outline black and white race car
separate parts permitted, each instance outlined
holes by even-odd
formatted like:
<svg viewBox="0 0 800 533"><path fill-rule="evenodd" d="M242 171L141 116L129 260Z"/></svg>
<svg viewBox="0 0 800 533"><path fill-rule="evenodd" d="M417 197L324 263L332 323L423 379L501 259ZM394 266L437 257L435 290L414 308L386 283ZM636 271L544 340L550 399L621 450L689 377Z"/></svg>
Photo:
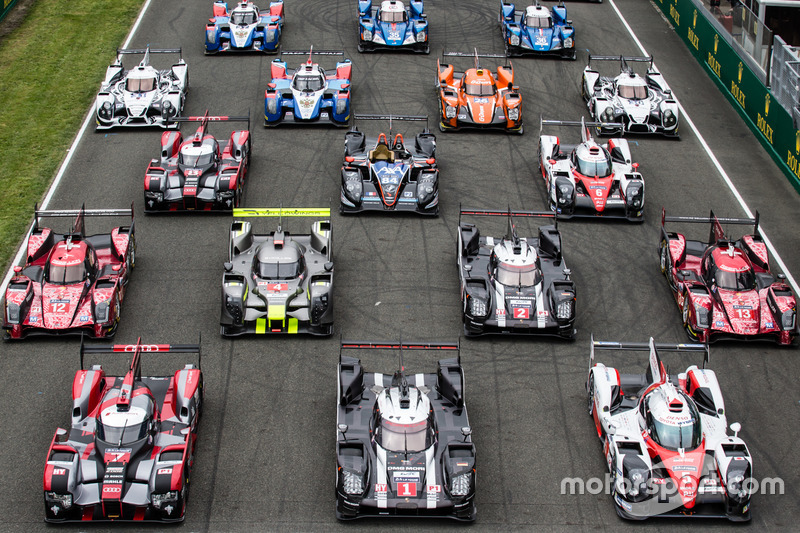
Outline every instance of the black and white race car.
<svg viewBox="0 0 800 533"><path fill-rule="evenodd" d="M475 451L464 398L464 376L457 344L445 344L393 342L347 342L341 343L338 369L336 515L339 520L385 516L440 517L472 522L476 519L475 492ZM384 349L400 350L400 367L394 374L366 373L359 359L341 354L344 349ZM428 350L449 351L455 357L439 360L436 373L406 375L401 354L409 350Z"/></svg>
<svg viewBox="0 0 800 533"><path fill-rule="evenodd" d="M164 128L178 128L177 123L169 121L182 113L188 86L188 66L182 58L168 69L160 70L150 65L150 55L156 53L174 53L181 54L181 49L148 49L117 49L117 60L108 67L95 103L96 129L108 129L116 126L135 127L157 126ZM126 54L144 54L143 58L137 66L129 70L124 69L121 57Z"/></svg>
<svg viewBox="0 0 800 533"><path fill-rule="evenodd" d="M649 343L612 342L592 340L589 373L586 385L589 413L593 418L611 477L617 513L625 519L641 520L651 517L717 517L737 521L750 520L750 501L753 484L751 455L744 441L737 436L741 428L739 422L729 425L734 435L729 435L725 407L719 383L713 370L705 369L709 352L707 344L656 344L651 337ZM594 361L597 350L649 352L649 366L644 373L628 374ZM693 364L677 375L669 375L658 354L665 351L704 354L702 367Z"/></svg>
<svg viewBox="0 0 800 533"><path fill-rule="evenodd" d="M560 234L555 223L556 214L530 211L497 211L460 209L458 234L458 264L460 279L462 310L465 334L469 336L493 333L552 335L570 339L575 337L576 289L562 255ZM505 237L482 236L475 224L460 221L464 215L479 216L507 216L508 227ZM539 217L552 219L554 224L538 227L538 237L518 237L512 217Z"/></svg>
<svg viewBox="0 0 800 533"><path fill-rule="evenodd" d="M279 217L280 221L275 231L264 234L255 233L249 221L235 220L231 223L228 260L224 265L220 322L222 336L233 336L248 334L298 334L329 335L333 333L333 271L330 208L238 208L233 210L233 218L254 217ZM311 224L310 233L294 233L283 229L282 217L325 217Z"/></svg>
<svg viewBox="0 0 800 533"><path fill-rule="evenodd" d="M560 218L570 218L574 216L584 216L625 219L639 222L643 221L644 197L645 193L644 180L638 170L639 164L632 161L631 151L627 139L614 138L601 145L593 139L587 126L610 127L615 125L581 121L540 120L540 135L538 155L541 173L546 185L550 209L557 213ZM566 144L559 136L542 134L543 125L566 126L579 126L581 130L581 141L577 144Z"/></svg>
<svg viewBox="0 0 800 533"><path fill-rule="evenodd" d="M381 133L376 137L368 137L355 127L346 134L344 159L342 168L341 213L372 211L412 212L429 215L437 215L439 210L439 172L435 160L436 137L426 128L415 136L413 142L405 143L402 134L398 133L392 136L392 121L399 120L427 121L427 116L355 115L356 120L389 120L389 134Z"/></svg>
<svg viewBox="0 0 800 533"><path fill-rule="evenodd" d="M672 92L661 73L654 66L652 57L626 56L602 56L590 55L588 65L584 68L581 86L581 92L593 119L607 123L618 123L622 126L597 127L598 133L602 134L645 133L655 133L677 137L679 122L679 109L677 101L673 97ZM615 77L603 76L591 66L591 61L619 61L620 73ZM636 62L647 62L648 66L644 77L634 71L630 64Z"/></svg>

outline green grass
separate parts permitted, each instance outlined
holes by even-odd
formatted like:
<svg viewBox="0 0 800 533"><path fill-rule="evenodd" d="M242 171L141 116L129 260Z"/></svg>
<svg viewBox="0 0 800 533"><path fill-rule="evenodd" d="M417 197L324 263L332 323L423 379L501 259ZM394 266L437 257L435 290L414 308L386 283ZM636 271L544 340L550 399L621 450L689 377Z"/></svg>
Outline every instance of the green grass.
<svg viewBox="0 0 800 533"><path fill-rule="evenodd" d="M46 189L53 179L104 77L106 67L113 61L116 48L121 46L145 0L37 0L23 23L0 43L0 189L3 197L0 203L0 271L3 276L32 218L34 202L41 202Z"/></svg>

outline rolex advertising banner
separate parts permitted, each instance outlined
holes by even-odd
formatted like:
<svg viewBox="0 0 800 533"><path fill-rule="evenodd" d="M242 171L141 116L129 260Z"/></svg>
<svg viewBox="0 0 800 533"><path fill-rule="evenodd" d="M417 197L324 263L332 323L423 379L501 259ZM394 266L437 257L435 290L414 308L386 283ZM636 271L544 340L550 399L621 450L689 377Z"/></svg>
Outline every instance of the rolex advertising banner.
<svg viewBox="0 0 800 533"><path fill-rule="evenodd" d="M3 4L2 11L0 11L0 20L2 20L16 3L17 0L3 0Z"/></svg>
<svg viewBox="0 0 800 533"><path fill-rule="evenodd" d="M770 154L789 178L795 188L800 192L800 130L795 129L791 116L772 96L769 90L742 60L734 49L707 19L708 14L704 8L698 7L690 0L654 0L699 62L705 67L709 74L743 117Z"/></svg>

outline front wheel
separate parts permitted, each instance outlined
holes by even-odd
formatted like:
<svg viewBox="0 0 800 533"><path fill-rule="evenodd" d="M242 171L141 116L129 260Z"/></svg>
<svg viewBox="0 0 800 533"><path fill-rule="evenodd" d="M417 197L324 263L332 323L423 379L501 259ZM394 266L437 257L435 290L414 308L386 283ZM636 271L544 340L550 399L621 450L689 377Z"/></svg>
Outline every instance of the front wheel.
<svg viewBox="0 0 800 533"><path fill-rule="evenodd" d="M661 272L666 275L669 267L669 251L668 253L669 248L667 244L666 240L662 240L660 248L660 264Z"/></svg>
<svg viewBox="0 0 800 533"><path fill-rule="evenodd" d="M587 397L588 395L588 414L593 417L593 410L594 408L593 401L594 378L592 374L589 379L588 386Z"/></svg>
<svg viewBox="0 0 800 533"><path fill-rule="evenodd" d="M691 316L691 304L689 298L688 292L684 292L684 296L682 312L682 316L684 328L690 338L695 341L698 341L699 339L697 335L694 331L690 322Z"/></svg>

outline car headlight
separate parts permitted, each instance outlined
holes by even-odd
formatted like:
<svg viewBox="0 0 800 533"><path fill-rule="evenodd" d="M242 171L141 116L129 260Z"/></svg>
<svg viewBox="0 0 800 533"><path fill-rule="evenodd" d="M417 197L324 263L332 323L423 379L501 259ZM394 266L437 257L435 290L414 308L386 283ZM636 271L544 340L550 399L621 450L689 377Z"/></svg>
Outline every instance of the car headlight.
<svg viewBox="0 0 800 533"><path fill-rule="evenodd" d="M273 115L277 113L278 104L277 99L278 98L267 98L266 102L267 104L267 113L271 115Z"/></svg>
<svg viewBox="0 0 800 533"><path fill-rule="evenodd" d="M475 297L469 297L470 306L469 306L471 316L482 317L487 315L487 305L486 301Z"/></svg>
<svg viewBox="0 0 800 533"><path fill-rule="evenodd" d="M335 113L338 115L345 113L347 105L347 99L345 98L337 98L336 103L335 109Z"/></svg>
<svg viewBox="0 0 800 533"><path fill-rule="evenodd" d="M329 293L325 293L313 297L311 303L311 320L312 324L318 324L322 318L328 307L329 303Z"/></svg>
<svg viewBox="0 0 800 533"><path fill-rule="evenodd" d="M574 42L572 37L568 37L564 39L563 44L564 48L570 48L574 46Z"/></svg>
<svg viewBox="0 0 800 533"><path fill-rule="evenodd" d="M107 322L109 318L109 302L110 301L106 300L101 302L95 306L95 319L98 324Z"/></svg>
<svg viewBox="0 0 800 533"><path fill-rule="evenodd" d="M419 42L423 42L426 40L427 36L425 31L419 31L416 35L416 41Z"/></svg>
<svg viewBox="0 0 800 533"><path fill-rule="evenodd" d="M98 115L103 118L110 119L112 115L112 111L113 107L110 101L106 101L98 107Z"/></svg>
<svg viewBox="0 0 800 533"><path fill-rule="evenodd" d="M782 330L793 330L795 327L796 313L794 309L790 309L783 312L781 319L782 325Z"/></svg>
<svg viewBox="0 0 800 533"><path fill-rule="evenodd" d="M206 34L206 41L209 43L215 43L216 41L216 29L214 28L210 28L212 29L207 29Z"/></svg>
<svg viewBox="0 0 800 533"><path fill-rule="evenodd" d="M372 31L368 29L363 29L362 34L362 39L365 41L371 41L373 37Z"/></svg>
<svg viewBox="0 0 800 533"><path fill-rule="evenodd" d="M357 203L361 201L363 186L359 172L355 171L345 171L344 182L344 192L347 198L353 202Z"/></svg>
<svg viewBox="0 0 800 533"><path fill-rule="evenodd" d="M169 492L158 494L155 493L151 495L151 502L153 506L157 509L167 508L168 504L172 504L177 503L178 499L178 491L169 491Z"/></svg>
<svg viewBox="0 0 800 533"><path fill-rule="evenodd" d="M663 115L664 126L668 128L673 127L677 122L677 118L675 114L671 109L666 109Z"/></svg>
<svg viewBox="0 0 800 533"><path fill-rule="evenodd" d="M572 299L558 302L556 309L556 318L559 320L567 320L572 317L574 308Z"/></svg>
<svg viewBox="0 0 800 533"><path fill-rule="evenodd" d="M277 31L274 29L270 29L266 31L265 36L265 42L271 42L276 40L276 35ZM261 44L259 41L257 46Z"/></svg>
<svg viewBox="0 0 800 533"><path fill-rule="evenodd" d="M20 324L20 305L13 303L8 303L6 307L6 315L7 321L11 324Z"/></svg>
<svg viewBox="0 0 800 533"><path fill-rule="evenodd" d="M469 494L471 481L471 473L467 472L453 477L451 484L450 492L452 496L466 496Z"/></svg>
<svg viewBox="0 0 800 533"><path fill-rule="evenodd" d="M144 195L146 200L154 201L159 203L163 201L163 193L161 192L145 191Z"/></svg>
<svg viewBox="0 0 800 533"><path fill-rule="evenodd" d="M643 203L643 196L644 190L640 183L632 183L627 186L626 192L626 201L629 208L637 209L642 207Z"/></svg>
<svg viewBox="0 0 800 533"><path fill-rule="evenodd" d="M45 492L45 497L47 505L56 505L60 506L64 510L68 509L72 507L73 499L72 494L62 494L50 491Z"/></svg>
<svg viewBox="0 0 800 533"><path fill-rule="evenodd" d="M428 202L433 195L435 188L435 179L433 174L422 174L418 180L417 191L417 199L419 204L424 204Z"/></svg>
<svg viewBox="0 0 800 533"><path fill-rule="evenodd" d="M706 329L710 327L709 316L709 311L704 307L698 304L695 304L694 307L695 312L696 326L701 329Z"/></svg>
<svg viewBox="0 0 800 533"><path fill-rule="evenodd" d="M222 203L226 203L227 205L231 205L235 194L235 190L227 190L223 191L218 191L216 194L216 201Z"/></svg>
<svg viewBox="0 0 800 533"><path fill-rule="evenodd" d="M343 489L345 493L353 495L358 494L362 494L364 490L363 476L361 474L347 470L342 470L343 480Z"/></svg>
<svg viewBox="0 0 800 533"><path fill-rule="evenodd" d="M169 117L176 114L176 109L174 105L170 101L165 99L162 103L161 107L162 111L162 116Z"/></svg>
<svg viewBox="0 0 800 533"><path fill-rule="evenodd" d="M607 122L611 122L613 120L614 116L614 112L613 108L609 106L605 108L601 116L602 120Z"/></svg>
<svg viewBox="0 0 800 533"><path fill-rule="evenodd" d="M456 108L452 106L446 104L445 107L445 117L449 119L455 118L456 116Z"/></svg>
<svg viewBox="0 0 800 533"><path fill-rule="evenodd" d="M515 108L509 109L507 115L509 120L515 121L519 119L519 109L520 108L516 107Z"/></svg>
<svg viewBox="0 0 800 533"><path fill-rule="evenodd" d="M510 36L509 40L509 44L513 46L519 46L520 44L520 36L512 33Z"/></svg>
<svg viewBox="0 0 800 533"><path fill-rule="evenodd" d="M564 206L571 205L574 201L574 192L575 194L574 185L569 180L563 177L558 177L555 184L556 190L556 198L559 206Z"/></svg>

